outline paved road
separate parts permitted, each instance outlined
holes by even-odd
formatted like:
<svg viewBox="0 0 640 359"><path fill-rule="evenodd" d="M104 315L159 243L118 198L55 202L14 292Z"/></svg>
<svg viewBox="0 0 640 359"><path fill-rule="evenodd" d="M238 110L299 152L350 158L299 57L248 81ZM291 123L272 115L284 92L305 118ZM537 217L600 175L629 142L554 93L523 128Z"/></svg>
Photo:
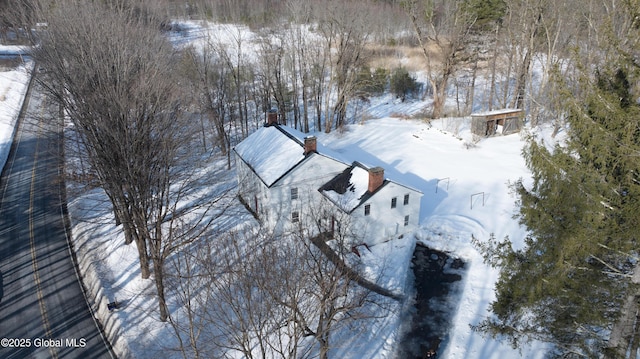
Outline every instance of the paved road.
<svg viewBox="0 0 640 359"><path fill-rule="evenodd" d="M86 303L72 260L62 215L59 168L60 124L46 112L47 102L35 89L31 94L27 113L22 119L7 163L0 179L0 338L16 339L8 343L15 348L7 348L5 340L0 345L0 358L112 358L112 354L93 318Z"/></svg>

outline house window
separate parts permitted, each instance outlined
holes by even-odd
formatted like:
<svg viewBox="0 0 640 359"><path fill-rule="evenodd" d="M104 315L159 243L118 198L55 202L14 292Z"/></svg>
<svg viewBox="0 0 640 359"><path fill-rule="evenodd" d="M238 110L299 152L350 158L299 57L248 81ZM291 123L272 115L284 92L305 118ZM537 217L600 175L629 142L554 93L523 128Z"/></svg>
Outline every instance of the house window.
<svg viewBox="0 0 640 359"><path fill-rule="evenodd" d="M409 203L409 194L405 194L404 196L404 200L403 204L406 205L410 204Z"/></svg>
<svg viewBox="0 0 640 359"><path fill-rule="evenodd" d="M369 216L370 214L370 204L366 204L364 208L364 212L365 216Z"/></svg>
<svg viewBox="0 0 640 359"><path fill-rule="evenodd" d="M409 215L406 215L404 218L404 226L408 226L409 224Z"/></svg>
<svg viewBox="0 0 640 359"><path fill-rule="evenodd" d="M397 204L397 197L393 197L391 200L391 208L396 208Z"/></svg>
<svg viewBox="0 0 640 359"><path fill-rule="evenodd" d="M291 213L291 219L292 223L298 223L299 221L299 212L295 211Z"/></svg>
<svg viewBox="0 0 640 359"><path fill-rule="evenodd" d="M298 188L291 188L290 192L291 194L291 200L295 200L298 199Z"/></svg>

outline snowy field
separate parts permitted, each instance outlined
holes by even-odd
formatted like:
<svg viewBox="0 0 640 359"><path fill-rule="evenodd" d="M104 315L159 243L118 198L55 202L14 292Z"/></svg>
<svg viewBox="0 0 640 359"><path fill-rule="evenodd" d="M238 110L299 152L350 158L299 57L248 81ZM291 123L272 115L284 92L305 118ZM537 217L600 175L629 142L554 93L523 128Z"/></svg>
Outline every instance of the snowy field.
<svg viewBox="0 0 640 359"><path fill-rule="evenodd" d="M473 332L469 325L477 324L487 315L488 305L494 298L494 286L499 272L485 265L479 253L471 244L472 235L481 240L489 238L492 233L499 239L509 236L517 249L522 246L525 232L512 217L516 212L515 199L510 190L509 183L529 176L521 154L524 142L519 134L483 139L474 146L469 128L470 118L459 118L436 120L429 123L385 117L368 121L361 125L350 125L344 134L318 135L321 142L337 151L359 158L366 158L369 164L384 167L386 176L421 190L424 194L421 205L420 226L415 238L432 248L446 252L467 262L466 273L462 280L461 298L451 301L460 305L452 312L452 327L449 331L449 337L441 345L441 358L543 358L545 352L542 345L534 345L519 352L504 344ZM389 113L398 113L391 105L387 105ZM456 133L447 132L446 128L457 128Z"/></svg>
<svg viewBox="0 0 640 359"><path fill-rule="evenodd" d="M471 331L470 325L477 324L488 315L489 304L494 298L493 288L499 272L485 265L479 253L471 244L471 236L483 240L493 234L499 239L509 236L517 249L522 246L525 232L513 217L516 212L515 201L508 183L530 176L521 155L524 142L520 134L488 138L475 143L469 131L470 118L452 118L430 121L408 120L390 116L409 115L422 111L429 102L400 102L387 95L370 101L367 121L347 126L345 132L315 133L319 142L349 158L371 165L384 167L386 176L424 192L420 216L420 228L414 235L382 244L363 257L372 273L385 266L385 285L392 290L406 290L410 259L416 240L466 262L466 273L461 282L460 297L451 301L459 306L452 309L452 327L447 338L440 347L440 358L543 358L546 346L539 343L518 349ZM69 202L76 248L89 257L99 277L100 292L106 299L122 301L125 305L119 311L102 313L109 316L109 330L115 330L133 358L182 357L179 353L170 350L177 345L171 327L156 320L153 281L140 279L136 247L122 244L122 235L116 227L103 193L98 189L80 194L71 188ZM9 71L0 71L0 159L6 159L15 120L28 79L27 67L21 66ZM401 310L380 321L361 345L345 347L334 352L336 358L391 358L403 323ZM235 172L216 173L225 163L214 161L203 166L203 173L223 176L225 184L234 184ZM232 226L234 222L251 221L251 216L237 203L223 226ZM207 185L198 190L207 192Z"/></svg>

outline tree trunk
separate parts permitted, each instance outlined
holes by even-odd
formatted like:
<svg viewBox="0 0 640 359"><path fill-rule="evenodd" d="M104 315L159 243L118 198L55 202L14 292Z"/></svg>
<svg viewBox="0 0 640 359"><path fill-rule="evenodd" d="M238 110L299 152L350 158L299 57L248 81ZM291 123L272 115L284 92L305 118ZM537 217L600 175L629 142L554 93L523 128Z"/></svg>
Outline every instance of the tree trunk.
<svg viewBox="0 0 640 359"><path fill-rule="evenodd" d="M122 225L125 239L125 244L128 245L137 240L137 235L129 209L126 203L125 195L115 194L110 193L105 188L105 192L112 203L114 215L116 222L116 226ZM148 264L142 267L143 258L140 258L141 262L141 272L149 272ZM141 254L139 249L139 255ZM146 249L145 251L145 257L146 255Z"/></svg>
<svg viewBox="0 0 640 359"><path fill-rule="evenodd" d="M135 228L133 228L132 224L130 220L131 219L125 219L122 223L124 235L125 235L125 244L128 245L135 241L136 236L135 233ZM126 217L120 217L123 218L128 218Z"/></svg>
<svg viewBox="0 0 640 359"><path fill-rule="evenodd" d="M498 39L499 25L496 25L496 29L495 34L493 50L491 68L491 75L489 95L488 104L488 109L489 111L493 110L495 90L496 76L496 72L498 53Z"/></svg>
<svg viewBox="0 0 640 359"><path fill-rule="evenodd" d="M303 74L302 77L302 132L309 133L309 105L307 97L307 93L306 74Z"/></svg>
<svg viewBox="0 0 640 359"><path fill-rule="evenodd" d="M296 129L301 130L300 119L300 113L299 104L300 98L298 78L299 74L297 72L298 67L297 64L299 61L296 57L295 50L291 57L292 64L291 65L291 77L292 95L291 102L292 100L294 126L292 126Z"/></svg>
<svg viewBox="0 0 640 359"><path fill-rule="evenodd" d="M328 349L329 351L328 343L321 341L320 344L320 349L319 358L322 359L328 359Z"/></svg>
<svg viewBox="0 0 640 359"><path fill-rule="evenodd" d="M216 130L218 145L221 150L223 155L226 155L227 151L226 139L226 135L224 127L224 120L220 114L215 110L216 106L215 102L211 97L212 95L208 92L207 96L210 101L207 111L210 117L214 124Z"/></svg>
<svg viewBox="0 0 640 359"><path fill-rule="evenodd" d="M611 330L608 346L616 352L620 358L627 358L627 352L637 334L638 330L636 320L638 313L638 300L640 293L636 292L631 292L626 298L621 309L620 317L618 319L614 324ZM640 284L640 265L636 265L631 281L636 285ZM635 353L632 353L630 358L636 358Z"/></svg>
<svg viewBox="0 0 640 359"><path fill-rule="evenodd" d="M318 340L320 345L319 356L320 359L328 359L329 343L329 334L330 332L327 327L326 329L323 325L319 324L318 335ZM320 321L322 322L323 320L321 317Z"/></svg>
<svg viewBox="0 0 640 359"><path fill-rule="evenodd" d="M203 147L203 151L206 152L207 151L206 134L204 123L204 116L202 115L202 111L200 111L199 118L200 120L202 140Z"/></svg>
<svg viewBox="0 0 640 359"><path fill-rule="evenodd" d="M444 111L444 106L446 98L445 98L444 94L445 90L439 87L434 87L433 92L433 107L432 118L437 119L437 118L441 118Z"/></svg>
<svg viewBox="0 0 640 359"><path fill-rule="evenodd" d="M522 109L524 108L524 99L526 91L527 76L528 76L534 50L535 39L537 36L542 20L542 15L543 9L539 8L536 15L532 30L529 36L529 41L524 50L526 52L520 67L517 80L516 91L516 95L512 104L512 107Z"/></svg>
<svg viewBox="0 0 640 359"><path fill-rule="evenodd" d="M157 291L158 303L159 305L160 321L166 322L169 317L169 311L168 307L166 303L164 281L164 260L160 257L161 253L157 255L154 255L154 278Z"/></svg>
<svg viewBox="0 0 640 359"><path fill-rule="evenodd" d="M140 263L141 277L144 279L148 279L150 276L150 270L148 254L145 240L140 238L140 236L136 236L135 242L138 250L138 254Z"/></svg>
<svg viewBox="0 0 640 359"><path fill-rule="evenodd" d="M518 74L515 96L511 107L520 109L524 109L524 99L526 91L526 80L529 72L532 54L531 48L529 49L525 55Z"/></svg>
<svg viewBox="0 0 640 359"><path fill-rule="evenodd" d="M342 128L344 124L346 119L346 109L348 100L345 94L341 91L338 97L338 100L334 107L333 111L335 118L335 128L337 129Z"/></svg>
<svg viewBox="0 0 640 359"><path fill-rule="evenodd" d="M507 107L511 76L513 67L514 57L514 50L509 51L509 56L507 68L504 78L505 79L502 92L503 92L503 97L501 102L500 107L504 108ZM512 48L514 47L516 46L512 46Z"/></svg>
<svg viewBox="0 0 640 359"><path fill-rule="evenodd" d="M148 232L146 218L143 210L138 208L135 204L132 204L131 212L131 222L132 228L135 228L134 233L135 242L138 250L141 270L141 277L147 280L150 276L149 251L147 247L153 245L150 243L150 236Z"/></svg>

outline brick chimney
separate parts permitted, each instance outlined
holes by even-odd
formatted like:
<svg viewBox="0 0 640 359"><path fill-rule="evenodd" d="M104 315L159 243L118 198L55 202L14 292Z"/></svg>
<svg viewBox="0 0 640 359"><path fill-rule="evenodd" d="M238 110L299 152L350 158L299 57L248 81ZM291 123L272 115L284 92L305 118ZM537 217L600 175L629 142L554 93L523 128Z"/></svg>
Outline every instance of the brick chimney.
<svg viewBox="0 0 640 359"><path fill-rule="evenodd" d="M369 169L368 170L369 175L368 188L368 192L371 193L375 192L383 183L384 181L384 169L381 167L374 167Z"/></svg>
<svg viewBox="0 0 640 359"><path fill-rule="evenodd" d="M267 116L267 124L265 125L270 126L277 125L278 123L278 114L276 110L274 109L272 109L268 111Z"/></svg>
<svg viewBox="0 0 640 359"><path fill-rule="evenodd" d="M306 155L313 152L317 152L317 140L315 136L308 136L304 138L304 155Z"/></svg>

